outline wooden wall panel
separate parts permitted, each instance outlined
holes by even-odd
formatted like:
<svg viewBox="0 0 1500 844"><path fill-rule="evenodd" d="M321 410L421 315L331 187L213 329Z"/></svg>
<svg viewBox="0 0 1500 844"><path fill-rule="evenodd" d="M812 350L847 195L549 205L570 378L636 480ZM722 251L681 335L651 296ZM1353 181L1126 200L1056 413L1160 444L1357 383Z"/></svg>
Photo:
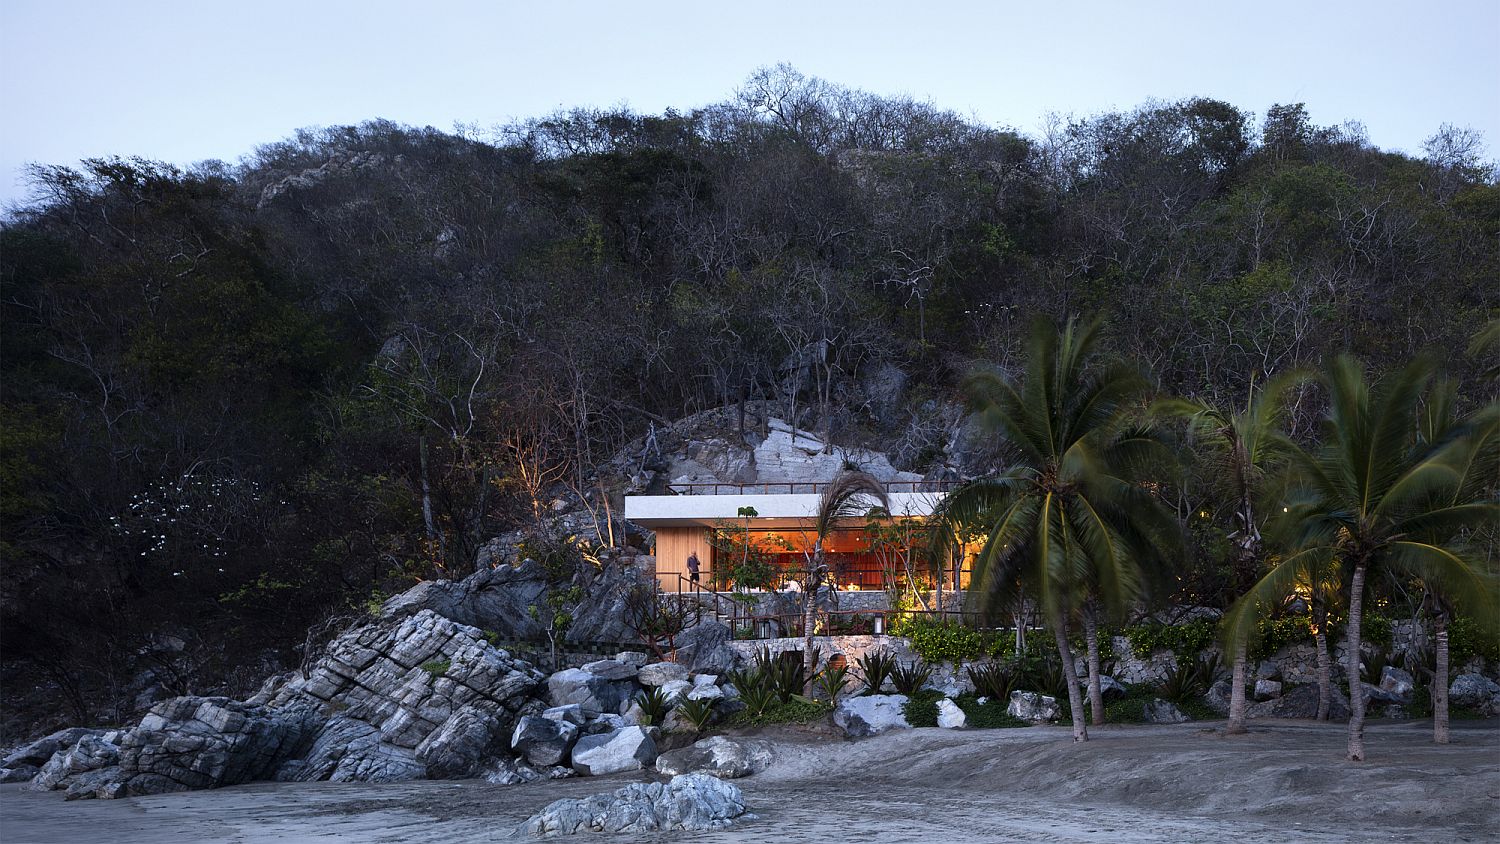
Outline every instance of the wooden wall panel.
<svg viewBox="0 0 1500 844"><path fill-rule="evenodd" d="M677 591L680 587L679 575L687 576L686 560L695 551L700 562L700 581L706 586L710 579L713 563L713 550L707 539L707 529L697 526L682 527L661 527L656 529L656 568L658 581L663 591Z"/></svg>

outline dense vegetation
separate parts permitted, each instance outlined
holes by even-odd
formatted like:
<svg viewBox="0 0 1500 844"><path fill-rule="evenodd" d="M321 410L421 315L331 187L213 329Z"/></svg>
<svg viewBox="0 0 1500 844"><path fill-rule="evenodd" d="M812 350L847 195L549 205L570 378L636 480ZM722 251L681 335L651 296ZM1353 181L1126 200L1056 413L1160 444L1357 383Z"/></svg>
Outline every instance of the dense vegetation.
<svg viewBox="0 0 1500 844"><path fill-rule="evenodd" d="M301 133L233 165L172 166L122 158L34 170L38 198L0 229L0 357L0 500L4 660L25 679L45 677L83 719L126 714L142 657L175 692L242 687L273 666L294 664L307 626L433 574L465 574L480 543L501 529L539 522L559 491L587 499L602 489L593 469L647 426L700 409L759 399L841 443L872 443L919 472L943 456L954 426L958 382L977 366L1012 373L1031 316L1103 315L1103 347L1149 367L1162 391L1222 405L1241 400L1254 379L1352 352L1379 371L1435 347L1468 406L1493 388L1462 350L1498 306L1500 191L1471 134L1443 127L1420 159L1373 148L1356 126L1316 127L1294 103L1258 117L1216 100L1190 99L1064 121L1040 138L980 125L925 104L849 91L778 67L755 74L729 101L690 112L571 111L505 128L486 140L380 122ZM1206 479L1189 474L1159 495L1185 528L1188 556L1179 589L1201 602L1225 607L1238 593ZM869 387L869 375L893 368L919 375L891 407ZM1306 391L1289 411L1291 435L1308 436L1320 413L1318 392Z"/></svg>

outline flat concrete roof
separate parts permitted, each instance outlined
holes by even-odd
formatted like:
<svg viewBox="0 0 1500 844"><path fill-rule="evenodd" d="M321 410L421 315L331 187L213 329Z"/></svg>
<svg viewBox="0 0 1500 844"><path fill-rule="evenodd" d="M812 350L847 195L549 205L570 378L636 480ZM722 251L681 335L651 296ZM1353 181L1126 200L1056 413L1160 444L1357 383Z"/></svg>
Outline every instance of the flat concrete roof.
<svg viewBox="0 0 1500 844"><path fill-rule="evenodd" d="M756 510L755 525L762 525L773 520L784 523L792 523L814 520L821 498L818 494L778 494L746 495L662 495L625 497L625 518L646 527L661 526L711 526L716 522L737 520L739 507L752 507ZM893 517L925 517L931 515L935 506L944 497L942 492L888 493Z"/></svg>

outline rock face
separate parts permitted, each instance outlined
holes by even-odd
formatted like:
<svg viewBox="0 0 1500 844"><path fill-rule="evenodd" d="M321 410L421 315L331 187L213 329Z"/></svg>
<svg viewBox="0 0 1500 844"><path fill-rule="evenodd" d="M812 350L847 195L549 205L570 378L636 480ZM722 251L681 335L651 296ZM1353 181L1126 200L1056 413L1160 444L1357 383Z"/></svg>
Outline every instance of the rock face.
<svg viewBox="0 0 1500 844"><path fill-rule="evenodd" d="M731 632L727 626L715 620L706 619L676 637L676 661L694 673L719 675L736 668L740 660L739 654L729 645Z"/></svg>
<svg viewBox="0 0 1500 844"><path fill-rule="evenodd" d="M1495 696L1500 694L1500 685L1479 674L1468 673L1459 675L1451 683L1449 692L1450 702L1455 705L1476 708L1484 706Z"/></svg>
<svg viewBox="0 0 1500 844"><path fill-rule="evenodd" d="M698 773L725 779L745 777L761 771L770 766L774 757L770 746L767 742L752 740L734 740L719 735L698 741L690 746L662 754L656 761L656 771L671 776Z"/></svg>
<svg viewBox="0 0 1500 844"><path fill-rule="evenodd" d="M688 679L689 672L686 666L673 662L658 662L645 665L640 668L638 674L639 683L649 686L661 686L673 681L684 681Z"/></svg>
<svg viewBox="0 0 1500 844"><path fill-rule="evenodd" d="M1154 699L1143 706L1143 718L1147 723L1158 724L1169 724L1182 723L1192 720L1172 702L1161 699Z"/></svg>
<svg viewBox="0 0 1500 844"><path fill-rule="evenodd" d="M1033 692L1012 690L1006 713L1015 717L1035 723L1045 723L1057 720L1061 714L1057 699L1053 697Z"/></svg>
<svg viewBox="0 0 1500 844"><path fill-rule="evenodd" d="M1282 685L1279 681L1271 680L1261 679L1255 681L1253 696L1255 700L1260 701L1268 700L1280 696L1282 692Z"/></svg>
<svg viewBox="0 0 1500 844"><path fill-rule="evenodd" d="M966 726L966 714L950 699L945 698L937 702L937 727L948 729L958 729Z"/></svg>
<svg viewBox="0 0 1500 844"><path fill-rule="evenodd" d="M704 831L725 829L737 818L748 817L741 792L737 787L714 777L698 774L674 776L668 783L632 784L611 793L580 799L558 800L521 825L521 833L538 837L551 837L586 832L629 833L676 830Z"/></svg>
<svg viewBox="0 0 1500 844"><path fill-rule="evenodd" d="M524 716L517 724L511 740L512 750L532 765L546 767L567 764L568 755L579 734L578 726L568 721L535 716Z"/></svg>
<svg viewBox="0 0 1500 844"><path fill-rule="evenodd" d="M904 695L867 695L855 697L847 697L840 700L833 714L833 723L848 736L853 738L872 736L890 729L909 729L911 726L904 716L904 707L909 699Z"/></svg>
<svg viewBox="0 0 1500 844"><path fill-rule="evenodd" d="M102 736L104 731L85 728L69 728L55 732L16 749L0 760L0 783L19 782L33 779L57 752L70 749L86 736Z"/></svg>
<svg viewBox="0 0 1500 844"><path fill-rule="evenodd" d="M381 608L382 619L399 619L427 611L456 622L494 632L503 638L530 639L545 635L541 622L530 614L529 607L543 604L553 584L543 566L534 560L524 560L512 565L504 561L492 568L485 567L461 581L426 581L387 601ZM599 569L582 565L569 585L579 586L584 597L570 612L573 618L566 635L567 642L635 640L635 634L625 625L625 600L633 587L646 581L645 557L622 556L609 558Z"/></svg>
<svg viewBox="0 0 1500 844"><path fill-rule="evenodd" d="M1381 690L1394 697L1403 705L1410 703L1414 687L1414 681L1411 674L1402 669L1390 665L1383 667L1379 684Z"/></svg>
<svg viewBox="0 0 1500 844"><path fill-rule="evenodd" d="M585 736L579 739L573 749L572 760L574 770L588 777L640 769L652 763L656 757L656 747L653 738L643 727L630 726L595 735Z"/></svg>

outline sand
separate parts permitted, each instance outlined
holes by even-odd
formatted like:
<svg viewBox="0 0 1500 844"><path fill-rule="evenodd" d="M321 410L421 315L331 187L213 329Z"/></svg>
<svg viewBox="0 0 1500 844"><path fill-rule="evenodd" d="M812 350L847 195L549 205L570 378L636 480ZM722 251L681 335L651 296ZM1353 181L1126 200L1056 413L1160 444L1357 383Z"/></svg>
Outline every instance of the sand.
<svg viewBox="0 0 1500 844"><path fill-rule="evenodd" d="M1368 762L1343 762L1344 727L1303 722L1253 722L1249 736L1225 737L1211 724L1095 729L1088 745L1073 745L1062 728L974 731L910 730L853 742L796 729L764 732L777 743L777 764L755 777L737 780L757 818L720 833L675 833L608 840L752 842L848 841L997 842L1176 842L1247 839L1257 842L1491 841L1500 824L1500 722L1457 722L1449 747L1431 745L1429 723L1374 724L1367 733ZM109 841L124 844L167 842L473 842L507 840L521 821L554 799L608 791L647 773L503 787L473 781L388 784L260 783L217 790L108 801L63 801L61 793L34 793L13 785L0 787L0 843Z"/></svg>

